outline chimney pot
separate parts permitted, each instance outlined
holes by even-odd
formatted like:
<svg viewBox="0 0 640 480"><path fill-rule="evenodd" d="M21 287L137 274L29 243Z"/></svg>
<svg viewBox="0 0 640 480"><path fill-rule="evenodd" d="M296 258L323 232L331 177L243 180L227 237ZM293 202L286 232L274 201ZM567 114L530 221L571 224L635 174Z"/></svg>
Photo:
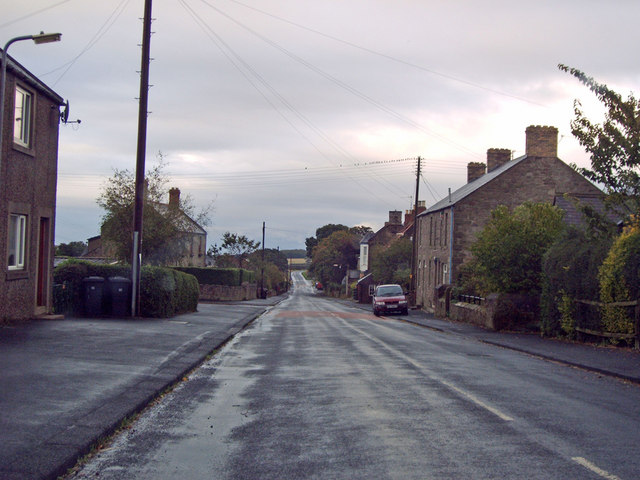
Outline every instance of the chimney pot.
<svg viewBox="0 0 640 480"><path fill-rule="evenodd" d="M557 128L550 126L534 126L532 125L526 128L526 156L543 157L557 157L558 132Z"/></svg>

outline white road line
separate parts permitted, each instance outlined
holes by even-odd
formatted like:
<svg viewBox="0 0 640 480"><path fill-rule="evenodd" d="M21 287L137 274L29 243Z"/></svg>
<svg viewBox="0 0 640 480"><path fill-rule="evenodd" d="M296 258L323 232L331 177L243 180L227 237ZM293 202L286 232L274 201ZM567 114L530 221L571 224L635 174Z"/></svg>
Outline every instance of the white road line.
<svg viewBox="0 0 640 480"><path fill-rule="evenodd" d="M610 480L621 480L618 476L612 474L598 467L586 459L582 457L572 457L572 460L582 466L605 479Z"/></svg>
<svg viewBox="0 0 640 480"><path fill-rule="evenodd" d="M469 400L505 421L513 421L514 419L496 408L489 405L482 401L474 395L456 386L448 381L438 377L431 371L429 374L431 378L439 382L454 391L465 397ZM370 335L358 328L346 322L344 324L357 331L362 335L379 344L394 354L400 357L410 364L423 371L428 371L426 367L402 352L394 348L383 341Z"/></svg>

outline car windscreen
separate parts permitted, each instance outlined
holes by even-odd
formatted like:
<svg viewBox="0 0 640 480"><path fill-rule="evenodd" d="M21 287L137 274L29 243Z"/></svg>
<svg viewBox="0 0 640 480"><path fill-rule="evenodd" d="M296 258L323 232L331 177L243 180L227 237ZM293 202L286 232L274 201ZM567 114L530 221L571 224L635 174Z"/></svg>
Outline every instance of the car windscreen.
<svg viewBox="0 0 640 480"><path fill-rule="evenodd" d="M403 292L401 288L397 286L389 286L387 287L380 287L377 289L376 296L386 297L393 296L398 296L403 295Z"/></svg>

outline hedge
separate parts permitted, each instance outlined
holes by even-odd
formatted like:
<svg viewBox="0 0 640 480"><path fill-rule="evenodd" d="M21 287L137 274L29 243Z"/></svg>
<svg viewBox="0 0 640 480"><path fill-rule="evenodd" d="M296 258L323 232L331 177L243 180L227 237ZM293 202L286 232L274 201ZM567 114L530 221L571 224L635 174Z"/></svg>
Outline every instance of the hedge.
<svg viewBox="0 0 640 480"><path fill-rule="evenodd" d="M194 276L170 268L160 267L143 266L141 272L141 286L140 312L142 317L168 317L183 313L196 311L199 295L199 287L198 282ZM82 288L82 282L84 278L95 276L106 278L119 277L131 278L131 266L123 265L105 265L74 259L70 259L57 266L54 270L54 283L63 284L67 288L53 289L61 294L54 299L54 308L57 313L66 313L70 310L65 308L65 304L71 304L70 313L78 315L83 313Z"/></svg>
<svg viewBox="0 0 640 480"><path fill-rule="evenodd" d="M193 276L170 268L146 266L141 269L141 280L140 309L143 317L170 317L182 313L196 311L199 295L199 287L197 279Z"/></svg>
<svg viewBox="0 0 640 480"><path fill-rule="evenodd" d="M244 282L255 283L255 272L246 269L230 268L176 267L171 267L175 270L193 275L197 279L199 284L209 285L241 286Z"/></svg>

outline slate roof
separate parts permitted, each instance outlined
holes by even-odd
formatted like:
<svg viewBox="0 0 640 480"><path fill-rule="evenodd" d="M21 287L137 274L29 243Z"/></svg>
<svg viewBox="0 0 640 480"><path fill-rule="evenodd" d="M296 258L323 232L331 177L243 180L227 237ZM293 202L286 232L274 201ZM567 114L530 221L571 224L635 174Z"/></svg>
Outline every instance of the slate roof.
<svg viewBox="0 0 640 480"><path fill-rule="evenodd" d="M602 195L580 195L572 194L568 196L559 195L554 198L554 205L565 211L564 222L570 225L582 228L585 224L584 218L582 213L576 205L576 199L580 205L590 207L598 213L605 216L609 221L615 224L619 224L622 220L622 216L607 209L604 203Z"/></svg>
<svg viewBox="0 0 640 480"><path fill-rule="evenodd" d="M527 154L514 159L487 173L475 180L464 185L430 207L425 211L417 216L421 216L447 208L462 200L494 179L503 173L519 164L527 158Z"/></svg>
<svg viewBox="0 0 640 480"><path fill-rule="evenodd" d="M7 71L11 71L14 75L27 83L32 87L51 98L60 105L64 104L63 98L55 92L38 78L7 53ZM1 64L1 53L0 55L0 66ZM1 47L0 52L2 52Z"/></svg>

